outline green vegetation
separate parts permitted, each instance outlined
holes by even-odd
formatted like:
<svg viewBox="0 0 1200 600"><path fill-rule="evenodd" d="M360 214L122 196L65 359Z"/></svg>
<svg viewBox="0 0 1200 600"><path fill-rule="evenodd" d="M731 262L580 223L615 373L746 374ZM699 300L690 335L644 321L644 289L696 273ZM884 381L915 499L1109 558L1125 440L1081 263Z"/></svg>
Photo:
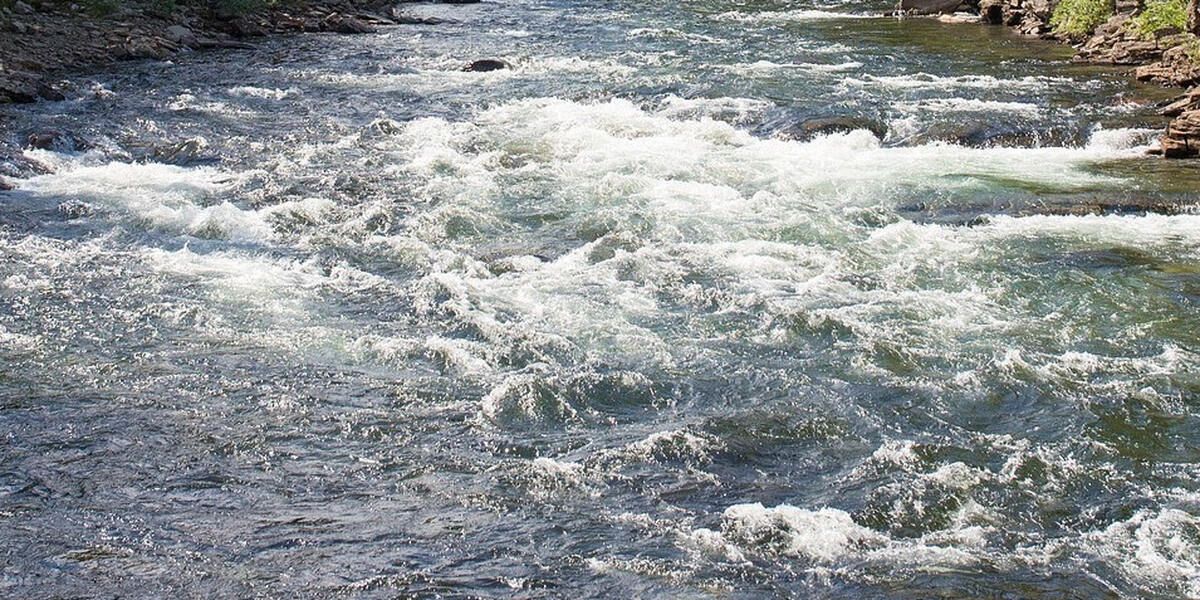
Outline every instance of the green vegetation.
<svg viewBox="0 0 1200 600"><path fill-rule="evenodd" d="M1130 22L1138 34L1145 38L1153 37L1155 33L1164 29L1175 28L1182 30L1186 29L1187 19L1187 0L1148 0L1143 10L1132 18Z"/></svg>
<svg viewBox="0 0 1200 600"><path fill-rule="evenodd" d="M1194 63L1200 63L1200 41L1193 37L1182 44L1185 48L1186 57Z"/></svg>
<svg viewBox="0 0 1200 600"><path fill-rule="evenodd" d="M1113 12L1112 0L1061 0L1055 8L1051 17L1050 23L1056 33L1077 37L1081 37L1092 33L1096 27L1109 19Z"/></svg>

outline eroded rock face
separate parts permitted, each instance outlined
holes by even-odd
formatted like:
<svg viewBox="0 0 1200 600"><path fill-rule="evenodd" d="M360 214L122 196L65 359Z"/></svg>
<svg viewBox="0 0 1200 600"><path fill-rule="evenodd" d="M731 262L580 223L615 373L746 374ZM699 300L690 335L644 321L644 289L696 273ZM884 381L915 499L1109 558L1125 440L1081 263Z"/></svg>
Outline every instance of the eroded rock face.
<svg viewBox="0 0 1200 600"><path fill-rule="evenodd" d="M1129 25L1132 14L1117 14L1098 27L1092 36L1079 50L1078 57L1083 60L1121 65L1142 65L1161 60L1166 52L1181 42L1183 38L1177 30L1163 30L1153 37L1145 38Z"/></svg>
<svg viewBox="0 0 1200 600"><path fill-rule="evenodd" d="M1187 34L1183 34L1161 39L1160 43L1169 42L1173 45L1164 51L1161 58L1158 62L1140 67L1135 71L1135 75L1138 80L1166 85L1179 86L1200 85L1200 61L1197 55L1200 51L1195 38Z"/></svg>
<svg viewBox="0 0 1200 600"><path fill-rule="evenodd" d="M1169 158L1181 158L1194 157L1200 155L1200 106L1184 111L1169 124L1165 133L1161 140L1162 155Z"/></svg>

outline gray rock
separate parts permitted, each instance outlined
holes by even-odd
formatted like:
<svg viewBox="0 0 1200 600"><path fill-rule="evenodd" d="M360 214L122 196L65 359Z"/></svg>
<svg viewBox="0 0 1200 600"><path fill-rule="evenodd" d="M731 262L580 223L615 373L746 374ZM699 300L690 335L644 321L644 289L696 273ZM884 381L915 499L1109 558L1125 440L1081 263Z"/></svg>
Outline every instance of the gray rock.
<svg viewBox="0 0 1200 600"><path fill-rule="evenodd" d="M27 138L27 145L32 148L62 152L73 152L86 150L92 146L85 140L73 134L55 131L45 131L31 134Z"/></svg>
<svg viewBox="0 0 1200 600"><path fill-rule="evenodd" d="M871 118L856 116L834 116L808 119L797 124L788 126L775 133L776 137L799 141L806 141L816 137L836 133L845 133L857 130L866 130L881 139L887 135L887 128L886 124Z"/></svg>
<svg viewBox="0 0 1200 600"><path fill-rule="evenodd" d="M15 75L11 77L6 76L3 72L0 72L0 103L8 102L15 103L28 103L35 102L38 98L38 92L35 78L31 77L23 77Z"/></svg>
<svg viewBox="0 0 1200 600"><path fill-rule="evenodd" d="M189 45L195 41L196 37L190 28L179 25L172 25L166 28L165 37L172 42Z"/></svg>
<svg viewBox="0 0 1200 600"><path fill-rule="evenodd" d="M22 1L19 0L12 4L12 9L14 13L19 14L32 14L36 11L32 6Z"/></svg>
<svg viewBox="0 0 1200 600"><path fill-rule="evenodd" d="M505 61L497 59L483 59L475 61L463 68L463 71L470 72L488 72L506 69L510 69L511 65Z"/></svg>
<svg viewBox="0 0 1200 600"><path fill-rule="evenodd" d="M209 144L203 137L196 137L174 144L154 147L149 155L149 159L159 162L181 166L218 162L219 158L206 153Z"/></svg>
<svg viewBox="0 0 1200 600"><path fill-rule="evenodd" d="M375 27L369 23L356 17L341 15L336 13L326 18L325 25L329 30L339 33L352 34L373 33L377 31Z"/></svg>
<svg viewBox="0 0 1200 600"><path fill-rule="evenodd" d="M66 95L58 86L51 84L43 83L37 86L37 93L40 98L48 101L59 102L66 100Z"/></svg>

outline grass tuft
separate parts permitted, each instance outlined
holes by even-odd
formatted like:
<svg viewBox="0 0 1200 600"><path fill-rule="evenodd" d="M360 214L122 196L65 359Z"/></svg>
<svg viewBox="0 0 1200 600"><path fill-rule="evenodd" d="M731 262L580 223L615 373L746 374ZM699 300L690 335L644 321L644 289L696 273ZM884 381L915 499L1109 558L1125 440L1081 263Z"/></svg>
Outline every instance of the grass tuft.
<svg viewBox="0 0 1200 600"><path fill-rule="evenodd" d="M1056 33L1076 37L1081 37L1091 34L1097 26L1105 22L1112 16L1113 10L1111 0L1061 0L1055 8L1052 14L1050 24Z"/></svg>
<svg viewBox="0 0 1200 600"><path fill-rule="evenodd" d="M1182 31L1186 29L1187 21L1187 0L1148 0L1143 10L1131 19L1132 25L1137 33L1144 38L1151 38L1159 31L1172 28L1176 28Z"/></svg>

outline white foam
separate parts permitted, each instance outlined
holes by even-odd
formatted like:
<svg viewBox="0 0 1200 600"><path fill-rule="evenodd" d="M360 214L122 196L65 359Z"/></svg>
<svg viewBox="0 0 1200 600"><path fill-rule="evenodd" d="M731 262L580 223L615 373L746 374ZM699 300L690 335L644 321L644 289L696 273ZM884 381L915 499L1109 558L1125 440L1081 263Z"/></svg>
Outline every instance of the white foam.
<svg viewBox="0 0 1200 600"><path fill-rule="evenodd" d="M1069 86L1076 88L1082 83L1070 78L1040 76L1029 76L1014 78L1006 78L984 75L941 76L923 73L893 76L866 74L856 78L847 78L842 81L844 85L856 87L880 87L903 90L941 89L1011 90L1015 89L1028 90L1043 90L1056 85ZM1090 85L1085 82L1084 86Z"/></svg>
<svg viewBox="0 0 1200 600"><path fill-rule="evenodd" d="M676 119L695 119L705 117L730 121L738 123L747 121L761 114L774 105L772 103L756 99L724 97L716 98L683 98L672 95L663 99L656 113L665 117Z"/></svg>
<svg viewBox="0 0 1200 600"><path fill-rule="evenodd" d="M681 39L689 41L710 44L725 44L730 43L726 40L701 34L686 32L673 28L653 28L646 27L642 28L636 28L627 32L627 37L635 38L640 37L645 37L669 39Z"/></svg>
<svg viewBox="0 0 1200 600"><path fill-rule="evenodd" d="M773 508L766 508L760 503L734 505L726 509L723 516L723 530L726 536L755 549L766 549L771 552L800 557L817 562L830 562L874 548L881 548L889 542L886 536L859 525L844 511L831 508L808 510L784 504Z"/></svg>
<svg viewBox="0 0 1200 600"><path fill-rule="evenodd" d="M878 14L867 14L842 12L814 9L794 9L796 10L747 12L732 11L718 14L717 18L750 23L794 22L851 19L879 18Z"/></svg>
<svg viewBox="0 0 1200 600"><path fill-rule="evenodd" d="M585 75L605 79L625 79L637 73L637 67L612 59L595 60L574 56L497 56L510 64L511 68L482 72L463 71L466 63L450 59L412 59L409 72L379 73L366 74L322 71L305 71L297 76L347 88L414 91L427 94L509 80L561 74Z"/></svg>
<svg viewBox="0 0 1200 600"><path fill-rule="evenodd" d="M1190 598L1200 597L1200 518L1180 509L1166 508L1157 510L1141 509L1127 520L1114 523L1105 529L1087 534L1084 539L1090 543L1090 549L1103 559L1109 561L1127 577L1133 581L1162 593L1177 593Z"/></svg>
<svg viewBox="0 0 1200 600"><path fill-rule="evenodd" d="M209 198L230 186L229 176L210 168L188 168L152 163L145 164L113 163L90 165L81 160L70 164L61 164L58 172L21 181L20 187L38 196L77 199L134 217L152 228L161 229L202 237L216 237L240 241L261 241L271 237L272 229L256 211L242 209L226 201L208 204Z"/></svg>
<svg viewBox="0 0 1200 600"><path fill-rule="evenodd" d="M235 86L228 89L226 93L236 97L249 97L273 100L281 100L289 96L295 95L299 93L299 89L292 87L287 89L271 88L265 88L250 86Z"/></svg>
<svg viewBox="0 0 1200 600"><path fill-rule="evenodd" d="M40 340L38 336L27 335L8 331L3 325L0 325L0 351L17 354L16 353L24 354L33 351L40 346Z"/></svg>
<svg viewBox="0 0 1200 600"><path fill-rule="evenodd" d="M928 99L912 102L899 102L892 105L897 109L908 112L915 111L948 112L997 112L1020 113L1031 116L1041 113L1043 108L1035 104L1023 102L1009 102L968 98L951 97L945 98Z"/></svg>
<svg viewBox="0 0 1200 600"><path fill-rule="evenodd" d="M1090 135L1088 146L1093 148L1109 150L1140 149L1148 148L1157 143L1157 138L1162 134L1161 130L1140 128L1127 128L1105 129L1098 126Z"/></svg>
<svg viewBox="0 0 1200 600"><path fill-rule="evenodd" d="M748 70L755 71L769 71L792 70L803 71L811 73L834 73L857 70L862 67L863 63L855 61L848 61L841 63L778 63L767 60L760 60L752 63L740 63L728 66L727 70L734 72L740 72Z"/></svg>
<svg viewBox="0 0 1200 600"><path fill-rule="evenodd" d="M589 103L534 98L497 106L463 124L430 118L405 124L399 135L389 137L400 169L418 183L413 197L432 206L408 221L403 235L379 240L429 271L413 293L420 310L467 324L495 344L534 343L638 369L668 367L674 362L674 334L645 328L646 320L663 318L661 301L712 303L725 310L747 305L774 315L799 315L801 324L846 326L865 353L881 344L904 345L918 357L958 351L960 341L1021 327L997 299L1003 282L972 282L956 265L969 266L1005 239L1056 238L1087 247L1104 243L1178 244L1196 237L1188 217L997 217L970 229L899 221L865 230L852 223L853 214L894 210L894 191L914 185L949 191L990 189L996 176L1069 190L1119 183L1085 168L1093 161L1136 155L1136 150L1100 145L1077 148L966 148L943 144L888 149L865 130L825 136L806 142L760 139L719 120L681 117L680 110L715 111L746 106L737 100L668 101L655 112L623 100ZM559 226L608 229L611 233L546 259L521 254L503 260L521 267L495 275L484 262L454 248L511 232L503 214L506 177L541 182L539 209L565 215ZM764 241L786 224L804 237L781 244ZM929 269L948 274L946 285L927 286L918 276ZM755 338L764 343L787 343L772 329ZM878 284L864 289L851 282L863 273ZM466 221L479 233L453 233ZM685 278L713 281L709 286L683 282Z"/></svg>

